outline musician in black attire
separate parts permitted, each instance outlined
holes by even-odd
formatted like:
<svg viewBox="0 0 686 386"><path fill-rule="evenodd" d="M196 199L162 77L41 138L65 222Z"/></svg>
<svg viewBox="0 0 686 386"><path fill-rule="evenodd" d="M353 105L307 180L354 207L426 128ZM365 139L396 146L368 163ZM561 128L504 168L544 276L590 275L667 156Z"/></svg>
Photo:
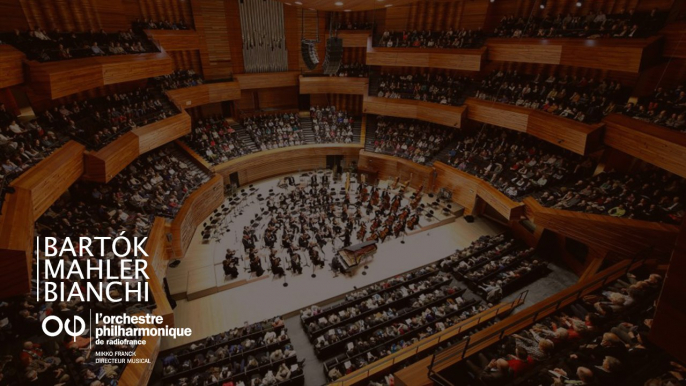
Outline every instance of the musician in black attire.
<svg viewBox="0 0 686 386"><path fill-rule="evenodd" d="M285 275L285 273L284 269L280 266L281 260L282 259L276 256L277 251L273 248L270 255L270 263L272 274L273 274L280 277L284 275Z"/></svg>
<svg viewBox="0 0 686 386"><path fill-rule="evenodd" d="M250 272L255 274L257 277L261 277L264 273L264 270L261 264L260 258L257 254L255 249L252 249L249 255L250 265Z"/></svg>
<svg viewBox="0 0 686 386"><path fill-rule="evenodd" d="M309 247L309 253L310 259L314 266L315 265L319 265L322 269L325 265L325 261L320 258L319 253L316 249L317 245L316 243L312 243Z"/></svg>
<svg viewBox="0 0 686 386"><path fill-rule="evenodd" d="M239 272L236 266L238 262L238 258L234 256L236 252L230 249L227 249L227 253L223 262L223 268L225 276L230 276L232 280L238 276Z"/></svg>
<svg viewBox="0 0 686 386"><path fill-rule="evenodd" d="M298 254L294 252L290 252L290 260L292 273L295 274L295 273L302 274L302 267L299 254Z"/></svg>
<svg viewBox="0 0 686 386"><path fill-rule="evenodd" d="M244 247L244 251L247 253L255 248L255 243L251 237L244 231L243 240L242 238L242 243Z"/></svg>

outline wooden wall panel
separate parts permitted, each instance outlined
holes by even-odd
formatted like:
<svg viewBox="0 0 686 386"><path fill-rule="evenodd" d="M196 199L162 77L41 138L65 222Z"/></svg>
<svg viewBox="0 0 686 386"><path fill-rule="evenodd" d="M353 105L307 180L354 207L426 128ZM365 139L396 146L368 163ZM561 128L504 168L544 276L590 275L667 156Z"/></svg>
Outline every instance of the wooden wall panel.
<svg viewBox="0 0 686 386"><path fill-rule="evenodd" d="M146 243L145 250L148 255L145 259L148 263L146 273L149 277L148 283L155 301L156 307L153 313L157 316L161 316L165 319L163 325L174 327L174 315L164 290L163 281L166 276L167 268L170 258L167 247L168 243L167 238L167 231L166 220L160 217L156 217L148 235L148 239Z"/></svg>
<svg viewBox="0 0 686 386"><path fill-rule="evenodd" d="M4 0L0 2L0 23L3 27L3 31L11 31L15 29L24 30L29 29L29 24L28 20L24 14L24 11L21 0Z"/></svg>
<svg viewBox="0 0 686 386"><path fill-rule="evenodd" d="M557 39L541 39L527 38L519 39L493 38L487 40L488 56L490 60L501 61L557 64L637 73L648 64L655 60L653 56L654 51L660 47L661 43L660 37L653 37L645 39L608 39L598 40L561 38Z"/></svg>
<svg viewBox="0 0 686 386"><path fill-rule="evenodd" d="M224 200L224 184L221 176L216 175L192 193L185 201L171 225L172 237L172 246L176 258L183 258L196 230L197 226L201 224Z"/></svg>
<svg viewBox="0 0 686 386"><path fill-rule="evenodd" d="M51 99L54 99L103 86L168 74L172 72L173 68L171 58L164 53L101 57L87 58L56 62L41 63L34 61L29 61L27 80L33 92L44 95Z"/></svg>
<svg viewBox="0 0 686 386"><path fill-rule="evenodd" d="M84 160L83 153L86 147L74 141L70 141L24 173L10 184L17 189L21 189L29 192L31 199L30 213L32 214L32 221L37 220L84 172Z"/></svg>
<svg viewBox="0 0 686 386"><path fill-rule="evenodd" d="M527 197L522 201L526 205L527 217L537 225L579 241L587 245L619 253L628 257L633 256L652 247L657 254L671 253L679 230L677 226L666 224L631 219L617 218L609 216L553 209L542 207L533 197Z"/></svg>
<svg viewBox="0 0 686 386"><path fill-rule="evenodd" d="M296 7L285 4L283 5L284 21L284 27L286 48L288 53L288 69L292 71L296 71L300 69L301 55L300 47L301 41L300 37L301 33L301 28L302 26L299 21L300 10Z"/></svg>
<svg viewBox="0 0 686 386"><path fill-rule="evenodd" d="M367 46L366 65L389 66L425 67L471 71L480 71L483 62L485 58L486 48L474 49L433 49L409 48L385 48Z"/></svg>
<svg viewBox="0 0 686 386"><path fill-rule="evenodd" d="M32 27L38 26L43 29L50 31L58 29L62 31L83 31L104 29L109 32L114 32L127 29L131 26L125 17L121 0L81 0L77 1L59 0L19 0L27 23Z"/></svg>
<svg viewBox="0 0 686 386"><path fill-rule="evenodd" d="M258 101L258 109L275 109L292 108L297 109L298 105L298 88L293 86L294 87L285 87L256 90Z"/></svg>
<svg viewBox="0 0 686 386"><path fill-rule="evenodd" d="M132 132L128 132L104 148L96 152L87 152L85 156L84 174L82 178L85 180L103 183L107 183L117 174L139 156L139 147L138 136Z"/></svg>
<svg viewBox="0 0 686 386"><path fill-rule="evenodd" d="M22 52L9 45L0 45L0 74L3 74L0 78L0 89L22 84L24 80L23 60L25 56Z"/></svg>
<svg viewBox="0 0 686 386"><path fill-rule="evenodd" d="M337 32L337 37L343 39L343 48L366 48L368 39L371 34L371 30L341 30ZM326 36L327 40L330 36L330 35L327 31Z"/></svg>
<svg viewBox="0 0 686 386"><path fill-rule="evenodd" d="M241 97L241 91L237 82L223 82L219 83L208 83L198 86L166 91L169 98L182 108L187 109L212 103L217 103L232 100L239 100Z"/></svg>
<svg viewBox="0 0 686 386"><path fill-rule="evenodd" d="M681 21L675 22L669 24L659 32L659 33L665 37L664 48L662 53L664 57L673 57L686 59L686 44L684 44L683 40L686 33L686 21Z"/></svg>
<svg viewBox="0 0 686 386"><path fill-rule="evenodd" d="M438 124L459 128L462 126L462 122L466 115L465 106L456 106L442 105L434 103L403 99L393 99L378 97L364 96L363 103L363 112L369 114L385 115L390 116L406 118L414 118Z"/></svg>
<svg viewBox="0 0 686 386"><path fill-rule="evenodd" d="M453 195L453 201L465 207L468 213L478 214L477 202L477 198L479 198L492 207L500 214L507 219L511 221L518 221L520 217L524 214L524 208L521 203L514 202L509 198L486 182L474 176L468 174L441 162L435 162L433 166L436 173L436 179L435 183L436 187L444 187L452 191Z"/></svg>
<svg viewBox="0 0 686 386"><path fill-rule="evenodd" d="M168 118L134 129L133 133L138 136L139 149L138 150L138 156L151 150L161 146L185 135L191 133L191 120L189 115L183 112Z"/></svg>
<svg viewBox="0 0 686 386"><path fill-rule="evenodd" d="M643 160L680 176L686 178L686 136L682 133L660 126L636 120L626 116L614 114L607 117L604 121L606 126L604 140L605 144L639 159Z"/></svg>
<svg viewBox="0 0 686 386"><path fill-rule="evenodd" d="M199 49L200 45L200 38L198 33L194 30L146 30L145 32L148 37L158 42L167 52L172 51L195 50Z"/></svg>
<svg viewBox="0 0 686 386"><path fill-rule="evenodd" d="M230 51L230 62L233 74L243 73L245 72L242 48L242 39L240 18L238 0L200 0L204 2L209 1L214 3L221 3L225 4L225 22L228 39L227 44ZM218 19L216 23L212 23L208 24L220 29ZM211 12L212 8L203 11L203 13ZM212 50L211 45L208 43L208 50ZM217 40L215 47L220 44ZM218 7L218 4L213 7Z"/></svg>
<svg viewBox="0 0 686 386"><path fill-rule="evenodd" d="M5 298L13 296L20 296L30 292L31 287L34 226L32 211L31 192L18 188L15 193L6 195L0 216L0 297Z"/></svg>
<svg viewBox="0 0 686 386"><path fill-rule="evenodd" d="M523 132L527 131L529 116L532 110L526 108L504 104L496 102L487 101L475 98L467 98L465 103L467 107L467 117L472 120Z"/></svg>
<svg viewBox="0 0 686 386"><path fill-rule="evenodd" d="M578 154L586 155L598 149L600 147L603 123L589 125L571 119L558 116L538 110L532 110L528 122L527 133L563 148L567 149Z"/></svg>
<svg viewBox="0 0 686 386"><path fill-rule="evenodd" d="M291 71L287 72L260 73L248 74L236 74L235 77L239 83L241 90L255 89L274 88L292 86L297 86L298 84L299 72L295 71Z"/></svg>
<svg viewBox="0 0 686 386"><path fill-rule="evenodd" d="M173 70L185 70L190 69L194 70L197 74L203 74L203 69L201 57L199 50L189 50L187 51L172 51L167 53L173 61Z"/></svg>
<svg viewBox="0 0 686 386"><path fill-rule="evenodd" d="M138 13L134 14L129 14L129 21L133 21L137 18L150 19L157 21L161 21L165 20L174 21L184 20L187 26L193 27L193 11L189 0L124 0L137 3L138 7ZM135 7L129 7L129 10L133 10Z"/></svg>
<svg viewBox="0 0 686 386"><path fill-rule="evenodd" d="M369 78L337 77L306 77L300 76L299 81L299 90L300 94L314 94L329 93L346 94L363 95L367 93Z"/></svg>
<svg viewBox="0 0 686 386"><path fill-rule="evenodd" d="M406 159L362 150L359 156L358 166L377 171L379 180L394 180L399 177L401 183L409 182L409 186L417 189L422 185L425 192L432 192L435 186L433 178L433 168L424 165L418 164Z"/></svg>
<svg viewBox="0 0 686 386"><path fill-rule="evenodd" d="M199 52L202 65L202 73L207 80L230 78L233 72L232 63L232 43L229 39L229 30L237 28L240 32L240 25L235 25L238 16L227 12L227 8L231 2L226 3L220 0L191 0L194 17L195 28L199 39ZM237 12L237 2L235 11Z"/></svg>

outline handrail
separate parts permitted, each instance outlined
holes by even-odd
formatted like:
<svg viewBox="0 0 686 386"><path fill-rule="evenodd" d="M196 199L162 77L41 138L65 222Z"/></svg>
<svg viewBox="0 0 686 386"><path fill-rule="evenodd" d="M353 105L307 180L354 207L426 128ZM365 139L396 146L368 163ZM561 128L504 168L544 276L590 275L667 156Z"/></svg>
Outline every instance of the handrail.
<svg viewBox="0 0 686 386"><path fill-rule="evenodd" d="M646 258L640 253L631 260L625 260L585 281L575 285L541 302L538 307L535 306L508 318L504 321L467 338L464 347L460 345L452 347L434 355L428 368L428 377L437 382L443 382L447 385L454 385L437 373L442 370L457 363L491 345L499 341L505 337L519 330L544 318L577 300L583 296L594 291L608 283L608 281L614 280L646 263Z"/></svg>

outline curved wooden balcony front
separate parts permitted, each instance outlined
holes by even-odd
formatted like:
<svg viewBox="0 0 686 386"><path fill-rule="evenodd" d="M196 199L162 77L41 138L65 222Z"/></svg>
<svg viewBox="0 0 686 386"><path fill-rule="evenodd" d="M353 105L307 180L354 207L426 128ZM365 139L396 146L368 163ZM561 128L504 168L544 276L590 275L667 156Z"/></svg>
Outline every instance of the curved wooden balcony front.
<svg viewBox="0 0 686 386"><path fill-rule="evenodd" d="M27 81L33 92L44 95L50 99L55 99L102 86L170 74L173 70L173 61L164 51L156 53L136 54L113 56L94 57L42 63L35 61L27 61L28 68Z"/></svg>
<svg viewBox="0 0 686 386"><path fill-rule="evenodd" d="M674 246L679 230L678 226L662 223L612 217L610 216L554 209L543 207L535 198L527 197L523 201L526 206L527 217L537 225L572 238L590 246L594 246L601 249L615 251L628 256L632 256L651 247L656 253L670 253Z"/></svg>
<svg viewBox="0 0 686 386"><path fill-rule="evenodd" d="M200 47L201 41L200 35L194 30L145 30L146 35L151 39L156 41L160 46L164 47L165 51L181 51L198 50Z"/></svg>
<svg viewBox="0 0 686 386"><path fill-rule="evenodd" d="M363 101L363 113L389 116L405 118L412 118L443 125L458 128L462 127L463 120L466 115L466 106L457 106L443 105L435 103L404 99L394 99L365 95Z"/></svg>
<svg viewBox="0 0 686 386"><path fill-rule="evenodd" d="M7 44L0 44L0 74L3 74L0 78L0 89L17 85L24 82L24 76L23 63L25 56L22 52Z"/></svg>
<svg viewBox="0 0 686 386"><path fill-rule="evenodd" d="M500 61L550 64L637 73L660 57L661 49L661 36L654 36L646 39L632 38L623 39L619 38L589 39L567 38L540 39L532 38L489 38L486 42L489 60Z"/></svg>
<svg viewBox="0 0 686 386"><path fill-rule="evenodd" d="M609 146L635 157L643 160L680 176L686 178L686 135L675 130L638 120L624 115L613 114L603 119L606 126L605 130L604 143Z"/></svg>
<svg viewBox="0 0 686 386"><path fill-rule="evenodd" d="M198 86L182 88L168 91L166 93L169 98L181 109L186 109L211 103L215 103L232 100L238 100L242 97L239 83L234 81L232 82L206 83Z"/></svg>
<svg viewBox="0 0 686 386"><path fill-rule="evenodd" d="M255 89L272 88L282 87L297 86L300 73L299 71L290 71L286 72L254 73L234 74L234 78L238 81L241 90Z"/></svg>
<svg viewBox="0 0 686 386"><path fill-rule="evenodd" d="M362 48L367 47L367 41L369 37L372 33L372 30L341 30L337 31L337 37L342 39L344 48ZM327 32L326 36L327 40L331 35Z"/></svg>
<svg viewBox="0 0 686 386"><path fill-rule="evenodd" d="M125 134L98 151L86 152L85 157L85 172L83 178L85 180L103 183L107 183L130 163L140 155L190 133L191 129L191 120L189 114L181 113L139 128Z"/></svg>
<svg viewBox="0 0 686 386"><path fill-rule="evenodd" d="M79 177L83 172L83 146L71 140L59 149L24 173L10 184L15 192L7 194L2 209L0 220L0 297L20 295L29 292L34 241L34 223Z"/></svg>
<svg viewBox="0 0 686 386"><path fill-rule="evenodd" d="M299 94L340 94L363 95L367 93L369 82L369 78L326 76L308 76L310 77L299 76Z"/></svg>
<svg viewBox="0 0 686 386"><path fill-rule="evenodd" d="M472 120L495 125L524 132L551 143L579 154L586 155L598 149L601 144L603 123L587 124L570 119L547 113L543 111L474 98L468 98L465 103L467 107L467 117Z"/></svg>
<svg viewBox="0 0 686 386"><path fill-rule="evenodd" d="M480 71L486 58L486 47L475 49L448 49L426 48L396 48L372 47L372 38L370 37L367 42L366 65L390 66L411 67L424 67L472 71Z"/></svg>

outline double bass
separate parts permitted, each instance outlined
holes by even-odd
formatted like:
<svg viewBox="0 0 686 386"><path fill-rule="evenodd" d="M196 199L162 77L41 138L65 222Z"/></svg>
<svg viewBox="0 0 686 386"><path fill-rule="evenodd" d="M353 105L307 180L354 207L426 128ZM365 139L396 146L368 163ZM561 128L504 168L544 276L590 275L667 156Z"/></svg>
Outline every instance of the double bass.
<svg viewBox="0 0 686 386"><path fill-rule="evenodd" d="M399 182L400 176L397 176L391 188L394 190L395 190Z"/></svg>
<svg viewBox="0 0 686 386"><path fill-rule="evenodd" d="M415 226L418 222L419 220L419 216L415 214L416 215L411 216L407 223L407 228L411 230L413 230Z"/></svg>
<svg viewBox="0 0 686 386"><path fill-rule="evenodd" d="M364 238L366 234L366 225L364 224L362 224L361 227L358 232L357 235L358 240L364 240Z"/></svg>
<svg viewBox="0 0 686 386"><path fill-rule="evenodd" d="M372 205L377 206L379 202L379 196L378 189L374 189L371 196L371 201Z"/></svg>
<svg viewBox="0 0 686 386"><path fill-rule="evenodd" d="M387 225L379 234L379 239L383 242L388 235L390 231L390 229Z"/></svg>

